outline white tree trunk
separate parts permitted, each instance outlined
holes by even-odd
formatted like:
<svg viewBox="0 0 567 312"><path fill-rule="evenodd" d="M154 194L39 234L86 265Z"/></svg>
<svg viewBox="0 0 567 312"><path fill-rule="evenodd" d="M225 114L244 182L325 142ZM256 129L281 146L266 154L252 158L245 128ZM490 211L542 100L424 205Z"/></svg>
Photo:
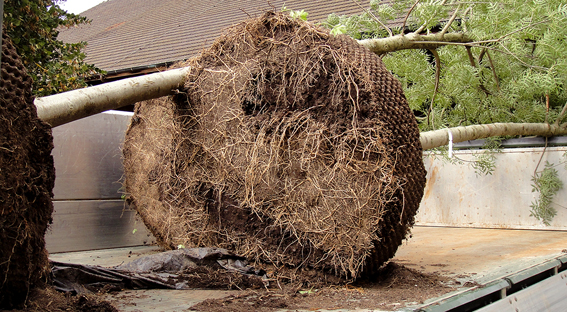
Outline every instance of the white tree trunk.
<svg viewBox="0 0 567 312"><path fill-rule="evenodd" d="M138 77L130 78L86 88L75 90L35 99L38 117L49 124L54 127L82 118L108 110L115 109L141 101L159 97L171 94L172 90L180 87L184 82L187 74L190 68L186 67Z"/></svg>
<svg viewBox="0 0 567 312"><path fill-rule="evenodd" d="M47 122L53 127L95 114L110 109L115 109L138 102L167 95L184 83L186 75L191 68L186 67L138 77L125 79L118 81L35 99L39 118ZM447 145L449 141L448 130L452 133L453 143L495 136L533 135L549 137L559 135L567 135L567 124L557 126L541 123L526 123L522 124L508 123L496 123L430 131L421 133L421 142L424 150Z"/></svg>
<svg viewBox="0 0 567 312"><path fill-rule="evenodd" d="M431 50L446 45L459 43L463 44L471 41L466 35L459 33L449 33L443 34L439 33L426 35L411 33L409 34L399 35L383 38L358 40L358 43L366 47L373 52L379 55L386 53L407 49L427 49Z"/></svg>
<svg viewBox="0 0 567 312"><path fill-rule="evenodd" d="M175 89L182 85L190 68L186 67L138 77L125 79L118 81L35 99L35 104L37 108L38 117L48 123L53 127L111 109L115 109L141 101L168 95ZM493 124L477 125L431 131L421 133L421 142L424 150L431 149L449 144L449 130L453 138L453 143L495 136L542 136L547 137L559 135L567 135L567 124L553 125L542 123L497 123ZM391 46L387 49L396 49L408 47L404 43L391 45L392 41L384 41L378 45ZM364 45L378 44L374 41L367 41ZM399 38L390 37L384 39L392 39L398 40ZM456 40L464 39L452 38Z"/></svg>
<svg viewBox="0 0 567 312"><path fill-rule="evenodd" d="M420 138L422 146L424 150L431 149L449 144L449 131L451 132L454 143L496 136L540 136L547 137L561 135L567 135L567 124L557 125L552 125L544 123L496 123L490 124L476 125L422 132Z"/></svg>

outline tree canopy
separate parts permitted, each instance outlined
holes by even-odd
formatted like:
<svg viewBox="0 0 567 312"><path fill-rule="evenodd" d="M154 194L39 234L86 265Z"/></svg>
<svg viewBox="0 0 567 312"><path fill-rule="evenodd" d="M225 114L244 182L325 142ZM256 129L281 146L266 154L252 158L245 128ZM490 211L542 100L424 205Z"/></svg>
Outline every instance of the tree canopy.
<svg viewBox="0 0 567 312"><path fill-rule="evenodd" d="M70 27L88 22L87 18L68 13L57 5L66 0L4 0L4 29L12 40L23 62L34 82L33 91L36 96L42 96L66 91L86 86L85 78L102 72L93 66L83 62L86 56L81 50L86 46L85 42L71 44L63 42L57 39L60 27Z"/></svg>
<svg viewBox="0 0 567 312"><path fill-rule="evenodd" d="M422 131L450 127L503 122L524 123L555 123L559 125L565 118L565 105L567 101L567 39L563 31L567 28L567 4L560 0L517 1L513 0L472 2L455 0L402 0L382 1L372 0L369 8L360 8L363 13L353 16L330 15L325 25L331 28L333 33L345 33L355 38L381 56L385 64L401 81L408 100L418 119Z"/></svg>

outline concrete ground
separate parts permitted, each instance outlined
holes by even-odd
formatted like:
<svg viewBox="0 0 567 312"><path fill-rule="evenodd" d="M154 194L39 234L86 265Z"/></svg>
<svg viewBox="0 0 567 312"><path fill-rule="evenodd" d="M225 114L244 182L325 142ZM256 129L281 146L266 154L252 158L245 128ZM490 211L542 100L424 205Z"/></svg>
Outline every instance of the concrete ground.
<svg viewBox="0 0 567 312"><path fill-rule="evenodd" d="M399 248L394 261L405 266L429 273L433 272L463 281L472 281L483 284L567 253L567 231L517 230L435 227L415 226L411 237ZM114 295L115 305L123 311L183 311L195 304L209 298L222 298L239 292L237 291L201 290L127 290ZM50 258L54 261L105 266L112 266L131 261L138 257L160 251L157 247L145 246L91 251L51 254Z"/></svg>

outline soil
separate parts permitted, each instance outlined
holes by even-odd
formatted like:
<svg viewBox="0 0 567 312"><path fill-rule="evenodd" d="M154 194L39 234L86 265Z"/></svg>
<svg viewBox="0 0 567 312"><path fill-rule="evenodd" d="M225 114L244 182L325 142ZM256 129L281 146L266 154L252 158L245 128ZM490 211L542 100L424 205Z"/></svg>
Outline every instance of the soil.
<svg viewBox="0 0 567 312"><path fill-rule="evenodd" d="M117 309L108 302L104 300L97 295L72 295L60 293L51 287L47 287L41 289L37 288L31 291L25 308L16 310L10 310L13 312L55 312L66 311L89 312L116 312L120 311Z"/></svg>
<svg viewBox="0 0 567 312"><path fill-rule="evenodd" d="M181 276L182 280L187 282L187 285L191 285L191 287L205 289L260 289L265 286L260 277L253 275L249 275L232 272L227 272L224 270L218 270L208 267L199 267L186 270Z"/></svg>
<svg viewBox="0 0 567 312"><path fill-rule="evenodd" d="M394 310L423 303L427 299L435 298L454 290L458 283L446 277L434 273L426 274L393 262L390 262L378 271L378 277L373 280L365 280L349 284L315 283L311 276L306 276L304 280L310 280L310 287L305 287L306 283L297 283L298 279L294 282L280 283L272 281L267 288L255 278L239 277L235 274L227 274L222 270L203 269L184 272L184 278L198 289L225 289L240 290L238 294L219 299L208 299L191 307L188 311L236 312L294 310L300 309L313 311L323 309L369 309ZM60 293L50 287L32 290L26 308L12 312L39 312L80 311L111 312L119 311L113 304L134 305L139 295L124 294L119 287L112 287L92 288L93 293L74 295Z"/></svg>
<svg viewBox="0 0 567 312"><path fill-rule="evenodd" d="M377 279L373 281L366 281L340 286L324 286L316 288L304 288L285 285L281 289L259 290L247 290L239 294L220 299L208 299L194 306L189 310L198 311L230 312L235 311L275 311L283 309L291 310L300 309L312 311L322 309L332 310L337 309L368 309L395 310L406 306L419 304L428 299L438 297L455 289L447 285L451 283L449 279L435 274L426 274L391 262L381 269Z"/></svg>

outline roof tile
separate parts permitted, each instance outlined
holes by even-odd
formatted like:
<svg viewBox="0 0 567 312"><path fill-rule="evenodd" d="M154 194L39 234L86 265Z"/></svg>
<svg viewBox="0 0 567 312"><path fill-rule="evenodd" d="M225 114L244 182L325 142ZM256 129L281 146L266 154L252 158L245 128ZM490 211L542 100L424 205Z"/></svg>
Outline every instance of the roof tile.
<svg viewBox="0 0 567 312"><path fill-rule="evenodd" d="M157 1L137 0L108 0L80 14L93 21L89 24L61 30L59 39L68 42L86 41L89 45L84 49L87 56L86 61L106 71L120 71L130 68L160 64L187 59L198 54L201 50L207 47L221 34L222 30L251 16L255 17L269 10L279 11L285 5L288 9L299 10L303 9L309 12L309 21L322 21L332 12L340 15L360 13L361 9L355 1L343 0L239 0L207 0L161 0ZM368 6L368 0L358 2L364 6Z"/></svg>

